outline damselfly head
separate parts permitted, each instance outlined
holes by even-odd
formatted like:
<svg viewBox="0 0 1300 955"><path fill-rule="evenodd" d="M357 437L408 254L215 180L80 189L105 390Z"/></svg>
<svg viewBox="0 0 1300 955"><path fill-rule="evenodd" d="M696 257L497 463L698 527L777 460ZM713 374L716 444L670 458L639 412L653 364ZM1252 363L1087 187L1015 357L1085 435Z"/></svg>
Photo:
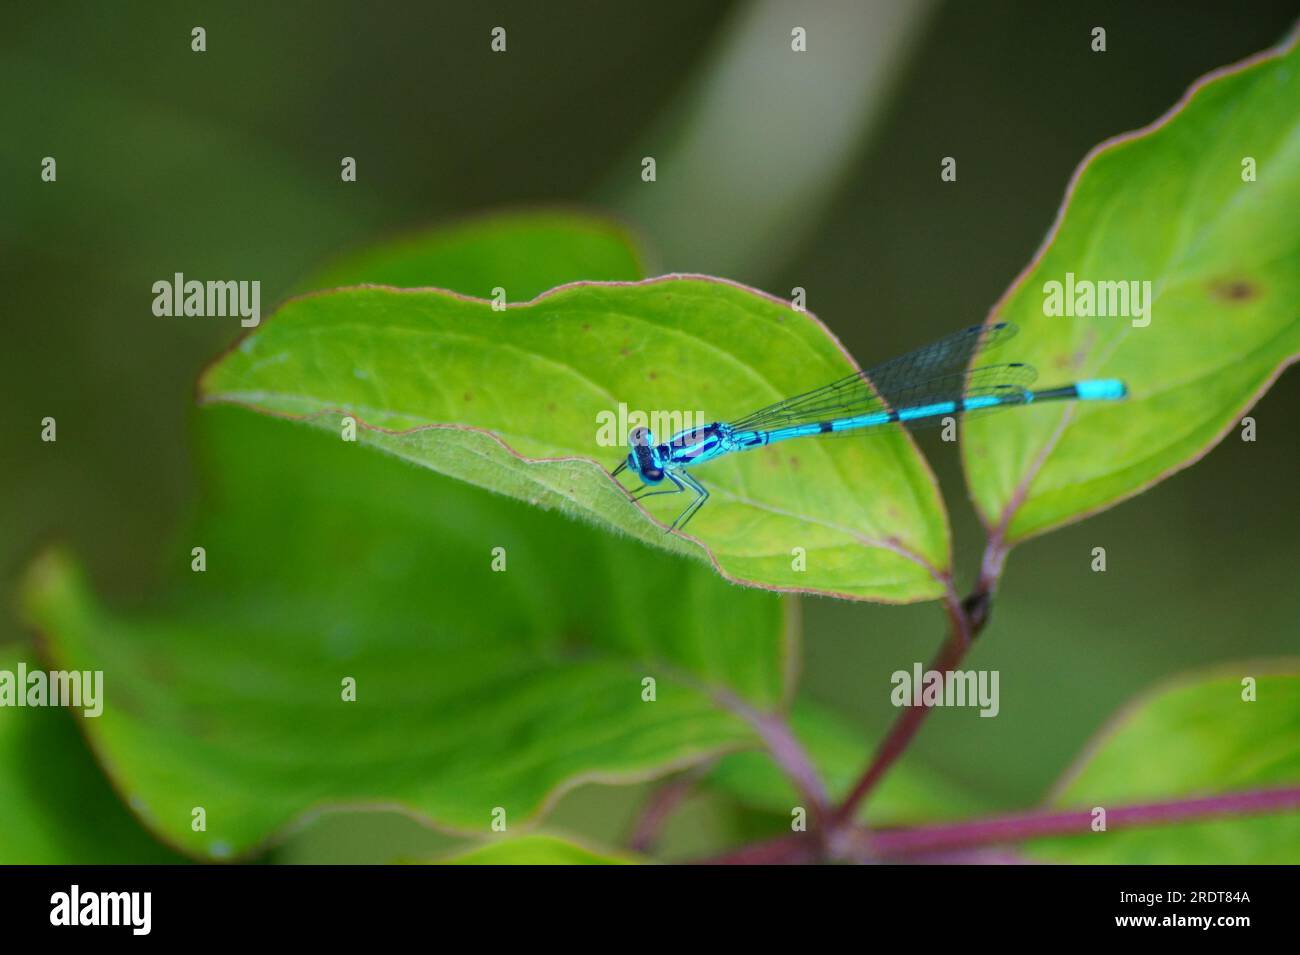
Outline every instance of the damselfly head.
<svg viewBox="0 0 1300 955"><path fill-rule="evenodd" d="M655 454L654 434L645 427L637 427L630 432L628 441L630 449L628 457L628 466L648 485L659 484L664 478L664 473Z"/></svg>

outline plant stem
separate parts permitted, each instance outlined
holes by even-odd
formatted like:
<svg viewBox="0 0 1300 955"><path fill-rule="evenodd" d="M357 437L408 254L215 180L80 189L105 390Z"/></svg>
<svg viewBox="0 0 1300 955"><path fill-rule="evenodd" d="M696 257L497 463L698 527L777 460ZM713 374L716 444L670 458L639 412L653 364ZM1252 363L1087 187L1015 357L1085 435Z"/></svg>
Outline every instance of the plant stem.
<svg viewBox="0 0 1300 955"><path fill-rule="evenodd" d="M805 832L786 835L750 844L726 854L702 860L697 864L714 865L742 865L805 864L819 861L823 854L823 845L813 832Z"/></svg>
<svg viewBox="0 0 1300 955"><path fill-rule="evenodd" d="M875 752L872 759L844 801L835 811L832 822L836 825L846 825L853 820L859 807L910 744L930 711L930 707L923 705L903 708ZM949 619L949 635L930 666L931 670L946 672L957 667L971 644L973 637L966 609L950 586L946 602Z"/></svg>
<svg viewBox="0 0 1300 955"><path fill-rule="evenodd" d="M903 708L844 802L826 816L824 830L784 836L752 844L705 862L717 864L802 864L838 858L862 862L889 861L980 861L985 857L968 851L982 847L1012 845L1040 837L1087 834L1093 824L1093 810L1040 810L954 823L877 830L854 823L856 812L915 737L930 709L925 705ZM1186 821L1300 809L1300 785L1109 808L1106 815L1107 829L1165 825ZM950 579L946 579L945 607L949 618L949 633L930 669L946 673L956 668L990 618L993 598L1010 548L1004 542L1005 523L990 533L976 587L965 600L959 600ZM795 740L792 754L780 730L789 731L778 719L777 733L763 733L773 755L804 792L820 793L819 781Z"/></svg>
<svg viewBox="0 0 1300 955"><path fill-rule="evenodd" d="M982 560L977 586L965 600L960 600L950 578L946 578L945 606L949 622L948 636L929 668L945 674L958 666L975 639L990 620L993 599L1009 549L999 529L990 534ZM831 819L831 829L852 825L858 809L910 744L929 713L930 707L923 705L903 708L875 752L870 762L844 801L833 813ZM828 837L833 840L836 834L832 831Z"/></svg>
<svg viewBox="0 0 1300 955"><path fill-rule="evenodd" d="M1037 811L939 825L877 830L858 829L854 838L867 858L876 860L1019 842L1038 837L1089 834L1093 820L1092 810ZM1245 791L1196 798L1114 807L1106 810L1107 830L1168 824L1193 820L1300 809L1300 785L1282 788Z"/></svg>
<svg viewBox="0 0 1300 955"><path fill-rule="evenodd" d="M651 792L639 814L628 840L628 847L635 852L647 855L652 851L668 818L696 787L701 777L713 768L715 761L710 761L660 784Z"/></svg>
<svg viewBox="0 0 1300 955"><path fill-rule="evenodd" d="M1091 810L1037 811L953 823L889 829L854 828L842 832L840 844L846 851L842 855L858 862L891 861L984 861L987 857L953 854L983 846L1010 845L1038 837L1089 834L1093 817ZM1191 799L1110 807L1106 815L1108 829L1133 828L1300 809L1300 786L1228 793ZM712 864L802 864L819 861L823 857L817 839L810 833L783 836L750 845L704 862Z"/></svg>
<svg viewBox="0 0 1300 955"><path fill-rule="evenodd" d="M830 800L824 785L814 765L783 715L758 710L728 691L714 690L715 697L725 707L743 718L755 729L773 760L795 787L804 802L816 829L820 830L830 814Z"/></svg>

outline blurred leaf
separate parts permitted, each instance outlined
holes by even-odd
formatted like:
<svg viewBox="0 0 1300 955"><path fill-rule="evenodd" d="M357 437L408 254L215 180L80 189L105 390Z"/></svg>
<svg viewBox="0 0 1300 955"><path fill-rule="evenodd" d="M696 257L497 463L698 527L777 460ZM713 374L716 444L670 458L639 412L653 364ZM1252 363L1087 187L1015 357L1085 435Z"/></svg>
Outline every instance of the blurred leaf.
<svg viewBox="0 0 1300 955"><path fill-rule="evenodd" d="M916 823L965 815L981 808L952 783L904 758L887 776L859 813L862 818L876 824ZM819 771L833 800L837 801L846 796L871 756L873 744L863 732L847 724L842 717L812 702L797 700L791 716L792 727ZM710 783L746 805L788 817L792 808L803 803L790 783L764 752L748 751L729 754L721 759L708 778Z"/></svg>
<svg viewBox="0 0 1300 955"><path fill-rule="evenodd" d="M1195 461L1223 436L1300 350L1300 53L1292 38L1287 49L1203 79L1171 113L1145 130L1103 144L1081 164L1052 235L1036 260L994 310L994 318L1021 324L1016 358L1038 365L1048 386L1099 376L1125 379L1131 394L1126 402L1052 404L1010 415L972 420L965 425L964 458L972 494L985 521L1016 542L1122 501ZM1136 328L1128 318L1045 317L1045 282L1066 280L1067 272L1087 281L1151 281L1150 325ZM1258 163L1258 182L1243 182L1243 156Z"/></svg>
<svg viewBox="0 0 1300 955"><path fill-rule="evenodd" d="M305 813L333 804L399 806L450 829L487 832L495 807L503 807L512 828L538 815L559 793L581 781L624 782L645 779L757 740L747 724L718 705L713 691L724 688L759 708L779 707L788 652L779 597L726 586L703 568L396 462L318 432L225 408L204 415L209 471L220 475L198 522L171 555L177 574L157 600L132 613L104 609L68 557L51 552L33 567L25 588L28 614L45 636L55 667L104 670L106 711L84 727L117 787L157 832L190 851L220 857L250 850ZM206 547L206 572L190 572L190 546ZM206 808L207 832L191 831L191 809ZM657 679L657 701L642 702L644 677ZM341 702L343 679L356 680L356 702ZM503 548L506 572L493 572L494 548Z"/></svg>
<svg viewBox="0 0 1300 955"><path fill-rule="evenodd" d="M1093 743L1061 787L1052 804L1064 807L1104 807L1300 784L1300 673L1291 662L1280 668L1248 663L1235 666L1232 673L1188 679L1159 689L1128 707ZM1073 863L1140 864L1294 864L1300 861L1300 813L1295 812L1089 833L1075 837L1034 840L1025 850L1038 857ZM1243 677L1257 678L1257 701L1243 702Z"/></svg>
<svg viewBox="0 0 1300 955"><path fill-rule="evenodd" d="M151 838L127 810L107 783L72 722L74 717L61 708L23 708L0 706L0 864L125 864L174 863L182 859ZM15 672L21 660L30 671L45 669L34 654L7 649L0 659L0 670Z"/></svg>
<svg viewBox="0 0 1300 955"><path fill-rule="evenodd" d="M398 239L338 259L298 286L303 291L366 283L408 288L423 287L454 288L463 294L490 299L496 286L503 286L514 299L533 298L555 285L557 275L581 277L590 280L635 280L642 276L641 254L626 231L610 221L572 212L545 210L475 217Z"/></svg>
<svg viewBox="0 0 1300 955"><path fill-rule="evenodd" d="M668 277L639 284L578 284L498 312L485 302L441 292L351 288L292 300L206 373L200 385L204 400L239 404L335 430L342 411L357 418L359 440L424 466L498 492L595 521L660 547L711 559L727 578L754 585L898 602L939 597L949 558L946 516L929 470L907 435L899 429L862 440L792 442L714 461L698 475L714 496L688 528L692 538L663 532L689 499L684 494L648 498L649 518L608 473L626 453L626 409L671 417L673 431L688 414L705 422L735 417L850 373L854 366L823 325L789 305L727 282L700 277ZM796 547L806 552L807 571L792 570Z"/></svg>
<svg viewBox="0 0 1300 955"><path fill-rule="evenodd" d="M249 851L301 816L337 804L398 808L450 828L487 833L494 808L503 807L512 830L544 810L560 792L583 781L641 780L757 740L746 723L719 708L714 691L723 688L754 706L771 710L784 699L788 650L780 599L725 586L705 569L399 464L318 432L223 409L205 415L201 434L213 483L197 522L170 558L176 573L156 600L131 613L103 609L67 556L50 553L28 573L27 612L46 633L50 655L106 670L106 712L87 726L109 772L154 829L191 852L218 857ZM589 220L520 216L470 224L398 246L393 259L375 255L332 268L337 281L432 276L453 285L476 280L462 243L540 288L581 274L615 278L636 256L618 231ZM521 254L540 255L530 236L547 235L548 252L527 261L509 257L511 228L521 231ZM207 571L190 573L190 547L206 547ZM656 678L657 701L642 702L642 679ZM206 809L207 831L191 831L191 810ZM340 700L343 679L356 679L356 703Z"/></svg>
<svg viewBox="0 0 1300 955"><path fill-rule="evenodd" d="M609 850L594 851L566 839L546 834L536 834L519 837L496 840L452 857L440 861L444 864L463 865L615 865L634 864L641 860Z"/></svg>

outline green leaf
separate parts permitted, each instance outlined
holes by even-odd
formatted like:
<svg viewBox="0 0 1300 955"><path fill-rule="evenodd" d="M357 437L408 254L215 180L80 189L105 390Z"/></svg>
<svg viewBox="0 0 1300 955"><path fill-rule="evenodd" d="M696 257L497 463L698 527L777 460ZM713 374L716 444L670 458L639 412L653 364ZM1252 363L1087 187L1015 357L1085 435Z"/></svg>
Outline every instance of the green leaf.
<svg viewBox="0 0 1300 955"><path fill-rule="evenodd" d="M72 716L62 709L4 707L0 707L0 838L0 864L129 864L174 863L182 859L148 836L111 789L74 726ZM35 655L8 648L0 660L0 670L16 674L21 661L29 672L46 669Z"/></svg>
<svg viewBox="0 0 1300 955"><path fill-rule="evenodd" d="M500 214L473 218L432 229L341 257L298 285L304 291L366 283L406 288L427 287L452 288L465 294L488 299L499 285L514 299L532 298L557 284L557 276L597 280L636 280L644 275L640 254L626 230L609 221L569 212L548 210Z"/></svg>
<svg viewBox="0 0 1300 955"><path fill-rule="evenodd" d="M1163 687L1121 712L1115 720L1086 751L1081 763L1067 775L1052 804L1088 809L1300 784L1300 672L1292 662L1278 665L1242 664L1214 675L1188 679ZM1076 837L1034 840L1025 849L1034 856L1073 863L1145 864L1292 864L1300 862L1300 813L1294 812L1081 834ZM1243 701L1243 677L1257 678L1255 702Z"/></svg>
<svg viewBox="0 0 1300 955"><path fill-rule="evenodd" d="M442 864L465 865L614 865L635 864L641 860L609 850L592 850L565 838L540 833L520 837L499 839L443 860Z"/></svg>
<svg viewBox="0 0 1300 955"><path fill-rule="evenodd" d="M888 775L861 810L860 817L874 824L918 823L941 818L956 818L981 808L950 782L905 757ZM797 700L791 715L792 728L824 780L833 801L844 798L863 771L872 752L871 738L830 710L805 700ZM792 808L804 802L765 752L745 751L724 755L708 778L709 783L737 799L742 805L788 817Z"/></svg>
<svg viewBox="0 0 1300 955"><path fill-rule="evenodd" d="M1202 79L1173 111L1149 127L1103 144L1080 165L1052 234L1034 261L993 311L994 318L1020 324L1014 358L1037 365L1047 387L1089 378L1112 377L1126 380L1131 395L1125 402L1055 403L965 424L964 459L972 495L986 523L1014 542L1073 521L1131 496L1194 462L1221 439L1300 350L1300 57L1294 37L1285 48ZM1124 317L1046 317L1044 283L1065 281L1068 273L1086 281L1150 281L1152 293L1149 326L1137 327ZM1257 162L1257 182L1243 182L1243 157Z"/></svg>
<svg viewBox="0 0 1300 955"><path fill-rule="evenodd" d="M608 473L626 453L627 409L669 418L659 433L676 430L688 414L702 423L735 417L853 372L854 365L821 323L785 303L721 280L672 276L638 284L574 284L498 312L487 302L443 292L356 288L308 296L289 302L204 375L199 390L206 401L238 404L338 431L343 412L357 419L359 440L426 467L495 491L587 519L656 546L709 559L731 580L765 587L900 602L941 596L949 560L946 516L932 475L908 436L900 430L860 440L797 441L723 458L697 470L713 497L688 528L690 536L664 534L688 496L660 495L638 506ZM807 570L794 569L802 552Z"/></svg>
<svg viewBox="0 0 1300 955"><path fill-rule="evenodd" d="M397 463L331 436L225 408L204 415L207 458L221 478L203 503L202 516L167 558L177 572L154 601L132 612L103 607L69 558L52 552L32 567L25 589L28 616L43 634L56 667L104 670L106 711L83 726L118 788L157 834L192 853L220 857L248 852L305 814L327 805L400 806L447 829L488 834L494 808L503 807L511 832L538 816L560 793L581 782L631 783L758 741L748 724L717 701L721 689L767 711L783 701L789 648L779 596L727 586L699 564L659 554L510 500ZM191 572L191 547L205 547L206 571ZM193 808L206 810L206 832L191 829ZM356 680L356 702L342 701L343 680ZM657 681L655 702L641 699L647 676ZM494 556L505 556L505 572L493 571Z"/></svg>
<svg viewBox="0 0 1300 955"><path fill-rule="evenodd" d="M130 612L103 608L69 558L52 552L31 569L24 589L28 614L46 634L51 655L105 669L107 710L85 726L111 775L155 831L195 854L220 857L250 851L301 817L332 805L397 807L441 826L487 834L494 808L504 808L513 833L574 784L645 779L757 740L747 724L718 705L717 688L768 711L784 700L790 653L780 598L727 587L702 568L384 458L320 433L219 408L204 415L202 434L209 472L219 476L191 527L167 558L176 573L154 600ZM536 290L581 275L618 279L636 258L616 229L547 214L480 221L402 245L393 256L367 256L331 269L337 281L430 281L471 288L480 259ZM193 546L206 547L207 570L189 571ZM357 680L356 703L340 699L343 677ZM642 680L656 678L656 702L642 702ZM205 808L207 831L193 832L191 812ZM505 572L491 570L496 547L504 548Z"/></svg>

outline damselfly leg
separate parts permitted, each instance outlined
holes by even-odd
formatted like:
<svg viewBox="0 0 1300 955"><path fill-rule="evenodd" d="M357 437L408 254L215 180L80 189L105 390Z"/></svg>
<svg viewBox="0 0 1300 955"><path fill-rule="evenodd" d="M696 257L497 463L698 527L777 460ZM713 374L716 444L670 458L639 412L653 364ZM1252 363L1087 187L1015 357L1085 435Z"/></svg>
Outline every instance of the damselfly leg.
<svg viewBox="0 0 1300 955"><path fill-rule="evenodd" d="M664 476L672 483L673 487L649 491L644 491L646 485L642 485L630 493L634 500L641 501L652 496L681 493L689 488L696 495L694 500L684 509L667 529L666 533L676 529L682 529L710 497L709 491L685 470L669 470L664 472Z"/></svg>
<svg viewBox="0 0 1300 955"><path fill-rule="evenodd" d="M678 475L683 483L696 493L696 498L678 517L670 527L669 531L675 529L682 530L709 498L710 494L707 489L686 471L681 471ZM669 472L668 477L674 477L673 473Z"/></svg>

